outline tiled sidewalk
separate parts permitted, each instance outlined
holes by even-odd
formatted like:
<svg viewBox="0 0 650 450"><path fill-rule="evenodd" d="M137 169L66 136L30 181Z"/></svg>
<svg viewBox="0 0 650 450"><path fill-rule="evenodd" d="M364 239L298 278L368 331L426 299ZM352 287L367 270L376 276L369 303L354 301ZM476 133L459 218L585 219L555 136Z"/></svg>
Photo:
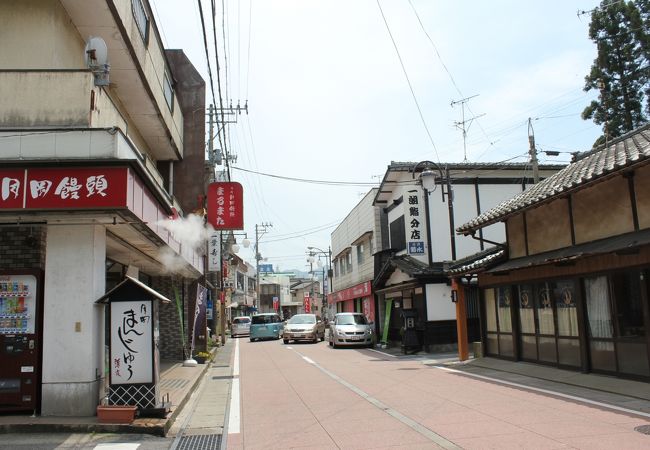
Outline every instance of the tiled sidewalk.
<svg viewBox="0 0 650 450"><path fill-rule="evenodd" d="M170 411L165 418L136 418L132 424L103 424L98 422L97 417L59 417L20 415L0 415L0 433L10 433L27 432L31 433L44 432L71 432L84 433L88 432L103 433L139 433L165 436L180 411L208 368L210 364L201 364L194 367L183 367L182 362L176 362L162 361L160 371L160 392L161 396L169 395L171 406Z"/></svg>

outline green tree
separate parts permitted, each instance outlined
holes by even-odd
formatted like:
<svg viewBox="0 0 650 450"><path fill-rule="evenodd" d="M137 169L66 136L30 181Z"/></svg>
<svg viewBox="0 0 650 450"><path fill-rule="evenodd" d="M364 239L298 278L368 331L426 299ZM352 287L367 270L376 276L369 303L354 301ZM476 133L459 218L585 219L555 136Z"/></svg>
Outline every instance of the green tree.
<svg viewBox="0 0 650 450"><path fill-rule="evenodd" d="M591 119L596 123L603 126L604 135L597 140L595 145L628 132L645 123L650 112L648 101L650 90L648 67L650 59L650 41L648 32L650 20L650 0L622 1L603 0L600 5L592 13L589 34L590 39L596 43L598 51L590 72L585 78L585 92L597 88L600 92L599 98L586 107L581 115L584 120Z"/></svg>

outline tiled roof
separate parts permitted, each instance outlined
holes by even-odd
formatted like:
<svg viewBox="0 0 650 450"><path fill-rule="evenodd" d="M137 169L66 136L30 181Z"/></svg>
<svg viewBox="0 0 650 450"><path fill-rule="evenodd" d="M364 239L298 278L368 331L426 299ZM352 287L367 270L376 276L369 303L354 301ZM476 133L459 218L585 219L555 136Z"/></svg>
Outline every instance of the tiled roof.
<svg viewBox="0 0 650 450"><path fill-rule="evenodd" d="M475 273L489 268L500 261L505 258L506 252L503 247L492 247L479 253L464 258L453 263L445 272L449 275L458 275Z"/></svg>
<svg viewBox="0 0 650 450"><path fill-rule="evenodd" d="M487 211L456 229L457 233L468 234L475 230L502 220L511 215L517 213L593 182L601 180L612 174L650 158L650 125L646 125L619 138L606 147L589 152L573 163L527 190Z"/></svg>

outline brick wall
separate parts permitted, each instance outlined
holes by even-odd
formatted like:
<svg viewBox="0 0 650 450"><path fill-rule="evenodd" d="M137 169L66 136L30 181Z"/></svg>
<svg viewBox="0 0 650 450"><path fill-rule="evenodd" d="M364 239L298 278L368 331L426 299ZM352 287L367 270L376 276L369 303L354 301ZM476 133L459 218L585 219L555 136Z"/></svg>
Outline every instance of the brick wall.
<svg viewBox="0 0 650 450"><path fill-rule="evenodd" d="M15 227L0 227L0 270L9 269L39 269L43 270L45 265L45 255L46 233L45 227L39 226L17 226Z"/></svg>

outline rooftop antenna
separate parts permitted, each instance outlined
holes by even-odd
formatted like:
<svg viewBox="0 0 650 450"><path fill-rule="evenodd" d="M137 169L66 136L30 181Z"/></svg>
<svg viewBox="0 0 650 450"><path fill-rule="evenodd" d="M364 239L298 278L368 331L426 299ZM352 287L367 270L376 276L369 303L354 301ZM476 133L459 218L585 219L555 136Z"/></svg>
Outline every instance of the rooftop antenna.
<svg viewBox="0 0 650 450"><path fill-rule="evenodd" d="M454 125L462 131L464 152L464 158L463 162L468 162L467 156L466 145L466 138L467 132L469 128L474 120L485 115L486 114L482 114L471 118L466 120L465 117L465 105L469 100L478 96L479 94L464 98L460 100L450 102L452 107L459 104L461 105L462 117L462 121L458 122L459 121L454 122Z"/></svg>

